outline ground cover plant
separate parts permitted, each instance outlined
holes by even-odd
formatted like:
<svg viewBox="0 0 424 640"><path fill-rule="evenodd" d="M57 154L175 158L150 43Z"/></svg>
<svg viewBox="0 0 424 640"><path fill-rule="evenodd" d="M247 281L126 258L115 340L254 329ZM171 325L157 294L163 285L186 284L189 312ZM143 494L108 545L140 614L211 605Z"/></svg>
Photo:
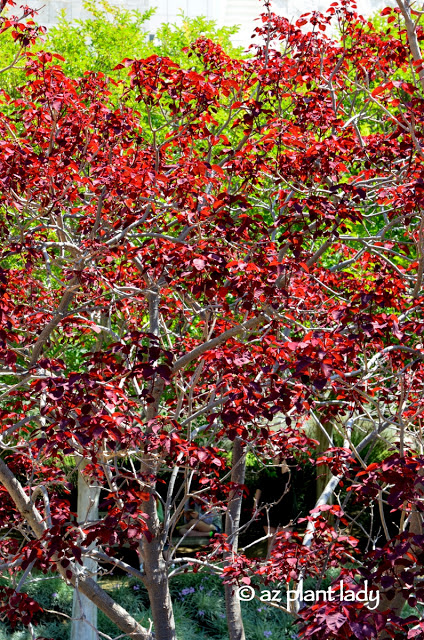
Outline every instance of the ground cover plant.
<svg viewBox="0 0 424 640"><path fill-rule="evenodd" d="M226 640L228 637L223 586L219 577L203 573L178 575L172 583L171 590L174 603L177 637L185 640L213 638L217 640ZM37 635L55 640L68 640L71 632L72 600L72 587L64 583L60 578L36 576L33 583L26 584L24 590L41 604L45 611L36 629ZM293 622L287 614L283 614L277 609L265 603L250 601L243 604L243 616L249 638L253 640L262 640L266 638L282 640L290 640L294 637ZM119 604L124 606L138 621L147 621L151 616L142 583L134 579L127 580L120 577L101 584ZM0 640L26 640L31 637L29 630L18 624L13 631L6 622L0 626ZM104 614L100 614L98 621L99 631L112 637L119 635L119 631ZM51 609L55 610L56 614L45 613Z"/></svg>
<svg viewBox="0 0 424 640"><path fill-rule="evenodd" d="M299 638L422 638L423 562L423 349L424 195L422 14L406 1L383 10L379 25L359 17L353 4L339 0L324 14L315 11L292 24L271 12L267 2L248 57L231 56L209 38L199 37L183 52L194 64L187 67L164 55L124 59L110 76L92 70L75 78L65 72L63 55L39 49L41 30L26 17L2 13L1 31L9 31L20 47L13 64L25 67L26 81L17 95L3 91L0 97L0 411L1 417L0 500L0 563L7 580L0 587L0 613L11 629L24 624L34 636L45 606L25 589L34 574L55 572L73 591L71 638L97 638L97 610L126 636L139 640L177 638L175 619L181 604L171 585L181 574L207 570L222 582L229 640L251 639L249 623L237 592L248 587L259 601L261 591L277 583L296 594L272 604L292 622ZM249 522L239 520L246 499L245 474L248 454L261 466L286 464L291 474L313 459L327 475L313 510L276 535L267 557L254 557L238 543ZM223 527L197 555L182 554L177 528L189 497L223 519ZM150 621L102 588L100 579L115 567L140 581ZM306 601L303 586L333 570L333 600ZM380 595L377 608L359 598L347 599L344 587L359 595L365 583ZM141 566L124 560L119 551L126 547L140 552ZM311 438L311 421L321 437ZM72 502L75 483L78 487L77 505Z"/></svg>

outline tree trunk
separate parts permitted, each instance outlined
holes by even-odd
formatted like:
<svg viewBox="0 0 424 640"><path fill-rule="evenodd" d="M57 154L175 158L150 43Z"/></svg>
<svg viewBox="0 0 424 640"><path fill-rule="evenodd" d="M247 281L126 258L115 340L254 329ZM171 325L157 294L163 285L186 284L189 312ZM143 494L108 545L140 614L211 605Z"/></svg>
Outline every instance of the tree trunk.
<svg viewBox="0 0 424 640"><path fill-rule="evenodd" d="M172 603L169 588L167 565L163 556L163 544L161 527L157 513L155 490L155 482L149 485L150 498L142 506L143 512L149 516L147 523L151 539L144 539L140 548L141 558L145 575L143 582L148 592L152 612L155 640L176 640L176 634ZM157 463L155 459L146 457L142 464L141 474L148 476L156 476L157 470Z"/></svg>
<svg viewBox="0 0 424 640"><path fill-rule="evenodd" d="M97 625L97 608L94 602L86 597L79 589L74 589L73 602L71 640L98 640ZM82 470L88 462L81 459L78 465L78 503L77 510L78 524L83 527L91 521L98 520L98 507L100 492L100 487L90 484L90 480L84 477ZM95 581L97 581L97 575L98 565L97 561L91 558L83 558L83 565L85 570L91 577Z"/></svg>
<svg viewBox="0 0 424 640"><path fill-rule="evenodd" d="M149 500L143 502L142 509L149 517L147 523L151 537L150 541L144 540L140 550L145 574L143 582L147 589L152 612L155 640L176 640L176 634L172 603L169 588L167 565L163 556L163 544L161 526L157 514L156 495L156 480L149 482L148 488L150 495ZM146 411L146 433L151 432L151 424L159 413L159 405L165 382L159 376L153 384L152 393L152 401L147 404ZM148 295L150 332L155 336L159 335L159 287L151 286L151 290ZM158 461L155 456L146 455L141 466L141 472L146 478L156 478L158 469Z"/></svg>
<svg viewBox="0 0 424 640"><path fill-rule="evenodd" d="M237 554L238 548L239 528L242 500L242 490L236 488L230 494L225 523L225 532L227 535L227 542L231 547L231 551L227 556L227 561L231 563L233 554ZM235 585L225 585L225 597L228 629L229 633L229 640L245 640L245 635L240 602L237 593L237 589ZM238 485L244 484L245 476L246 457L240 438L236 438L233 445L231 482Z"/></svg>
<svg viewBox="0 0 424 640"><path fill-rule="evenodd" d="M172 603L169 588L167 566L162 553L162 543L158 534L151 542L146 542L143 546L143 559L146 576L143 581L147 589L151 606L155 636L155 640L176 640L176 634Z"/></svg>
<svg viewBox="0 0 424 640"><path fill-rule="evenodd" d="M130 636L132 640L152 640L151 632L143 627L106 593L91 577L83 575L78 581L79 590L84 594L125 634ZM0 457L0 481L8 492L24 520L31 528L38 539L42 538L47 529L45 520L25 492L22 486L4 461ZM58 563L58 571L64 580L70 583L75 587L77 581L74 563L64 567L54 553L51 560Z"/></svg>

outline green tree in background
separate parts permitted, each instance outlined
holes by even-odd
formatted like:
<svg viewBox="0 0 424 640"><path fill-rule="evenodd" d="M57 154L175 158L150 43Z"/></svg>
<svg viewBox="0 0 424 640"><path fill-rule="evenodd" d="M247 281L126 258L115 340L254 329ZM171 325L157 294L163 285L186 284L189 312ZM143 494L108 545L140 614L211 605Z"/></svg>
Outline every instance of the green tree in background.
<svg viewBox="0 0 424 640"><path fill-rule="evenodd" d="M233 46L230 37L239 31L237 26L217 28L216 22L201 16L190 18L181 13L181 22L177 24L162 24L156 34L150 34L146 23L156 10L150 9L144 12L118 7L104 0L97 2L86 0L83 7L91 14L90 18L72 21L68 19L64 10L60 15L58 24L46 32L44 44L40 42L33 50L51 50L65 57L62 67L69 77L78 77L91 70L110 75L116 79L124 78L126 74L122 71L113 71L115 66L125 58L145 58L155 54L170 57L182 67L197 67L197 61L182 50L199 37L203 36L218 42L231 57L242 57L242 48ZM5 73L1 74L0 87L13 94L18 93L19 89L26 81L25 71L22 64L18 64ZM20 52L20 48L14 41L9 30L0 35L0 69L7 68Z"/></svg>
<svg viewBox="0 0 424 640"><path fill-rule="evenodd" d="M113 68L125 57L144 57L150 54L148 35L146 31L146 21L154 14L154 8L145 12L133 11L110 4L104 0L98 3L89 0L83 3L84 8L90 12L90 18L72 21L67 18L66 13L62 11L57 25L49 29L45 47L62 55L66 61L63 65L69 75L76 77L82 75L85 71L92 70L110 74Z"/></svg>

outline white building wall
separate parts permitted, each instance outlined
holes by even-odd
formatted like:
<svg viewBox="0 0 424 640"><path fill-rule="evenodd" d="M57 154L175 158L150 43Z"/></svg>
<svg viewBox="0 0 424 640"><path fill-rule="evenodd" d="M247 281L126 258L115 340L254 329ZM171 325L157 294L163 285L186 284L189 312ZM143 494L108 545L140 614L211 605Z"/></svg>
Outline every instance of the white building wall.
<svg viewBox="0 0 424 640"><path fill-rule="evenodd" d="M203 15L216 21L221 24L222 22L225 0L150 0L149 7L156 7L156 11L154 16L149 22L150 29L153 33L162 22L178 22L181 11L186 15L192 17Z"/></svg>
<svg viewBox="0 0 424 640"><path fill-rule="evenodd" d="M216 21L219 26L240 24L240 32L234 39L234 43L246 46L251 42L250 37L258 23L255 19L263 12L263 0L108 0L113 4L120 4L130 9L136 9L143 11L150 7L157 7L156 13L145 27L153 34L162 22L178 23L180 11L191 17L203 15ZM75 20L85 17L86 13L82 7L82 0L44 0L44 7L39 12L39 21L47 27L56 23L58 14L64 8L70 19ZM295 19L303 13L314 10L325 11L333 0L273 0L273 10L280 15L284 15L290 19ZM388 4L394 5L394 0L357 0L358 10L364 15L369 15ZM39 7L42 3L37 0L26 0L30 6Z"/></svg>

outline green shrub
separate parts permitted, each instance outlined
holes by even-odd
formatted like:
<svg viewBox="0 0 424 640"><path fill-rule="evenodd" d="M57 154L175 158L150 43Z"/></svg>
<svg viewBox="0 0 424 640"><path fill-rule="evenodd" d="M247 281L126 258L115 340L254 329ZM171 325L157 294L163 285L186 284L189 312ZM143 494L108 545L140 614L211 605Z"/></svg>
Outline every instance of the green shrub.
<svg viewBox="0 0 424 640"><path fill-rule="evenodd" d="M69 586L59 577L45 576L40 576L25 585L24 591L38 602L43 609L52 609L61 612L70 616L72 613L73 588Z"/></svg>
<svg viewBox="0 0 424 640"><path fill-rule="evenodd" d="M178 640L228 640L224 593L224 588L220 577L202 572L195 573L191 572L174 577L171 581L170 588L174 603L174 613ZM58 578L51 576L39 576L25 586L25 590L46 610L51 610L42 616L40 623L35 629L37 637L51 638L55 640L68 640L70 636L70 621L66 616L71 616L73 589ZM241 603L246 631L246 637L250 640L291 640L296 637L294 624L292 618L280 610L254 598L254 601ZM147 605L148 599L144 586L136 580L123 578L114 583L110 580L105 587L106 591L138 621L148 628L152 615ZM31 640L31 634L27 629L19 628L13 631L5 624L0 624L0 640ZM98 617L98 627L101 632L113 637L120 635L119 629L99 610ZM314 588L314 581L307 580L304 588ZM330 582L330 577L323 581L321 588L326 588Z"/></svg>

